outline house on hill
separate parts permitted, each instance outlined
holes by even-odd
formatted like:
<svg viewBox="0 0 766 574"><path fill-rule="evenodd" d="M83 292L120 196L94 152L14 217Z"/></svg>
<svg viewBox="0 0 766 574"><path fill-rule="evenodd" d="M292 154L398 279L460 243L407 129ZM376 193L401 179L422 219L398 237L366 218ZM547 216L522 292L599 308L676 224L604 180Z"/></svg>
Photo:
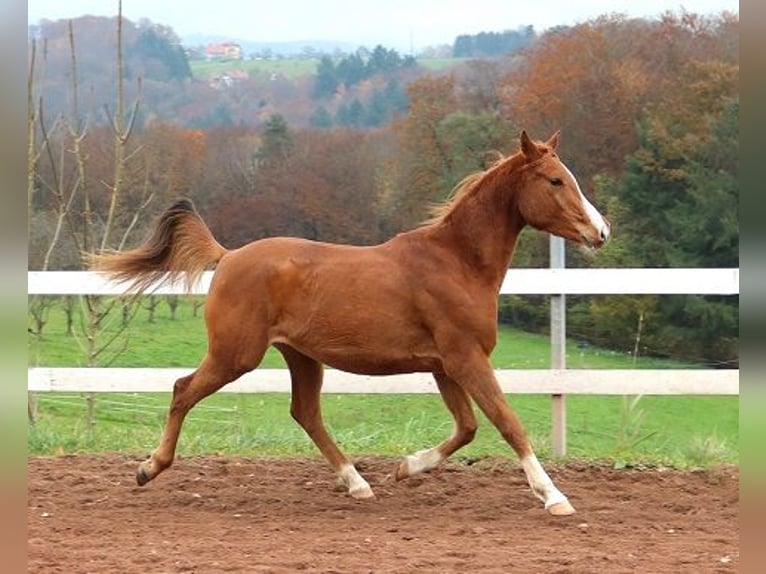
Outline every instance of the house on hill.
<svg viewBox="0 0 766 574"><path fill-rule="evenodd" d="M205 58L210 61L213 60L240 60L243 58L242 49L239 44L232 42L224 42L220 43L211 43L206 45L204 51Z"/></svg>

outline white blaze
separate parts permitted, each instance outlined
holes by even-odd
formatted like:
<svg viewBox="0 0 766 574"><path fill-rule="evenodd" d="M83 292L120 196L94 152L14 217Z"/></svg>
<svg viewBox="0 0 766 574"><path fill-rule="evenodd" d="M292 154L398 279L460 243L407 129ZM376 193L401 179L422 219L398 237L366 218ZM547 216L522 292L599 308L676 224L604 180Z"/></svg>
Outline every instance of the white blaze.
<svg viewBox="0 0 766 574"><path fill-rule="evenodd" d="M562 161L562 165L575 183L576 188L579 195L585 211L593 227L599 230L606 239L609 235L609 227L601 214L589 201L583 194L576 178Z"/></svg>

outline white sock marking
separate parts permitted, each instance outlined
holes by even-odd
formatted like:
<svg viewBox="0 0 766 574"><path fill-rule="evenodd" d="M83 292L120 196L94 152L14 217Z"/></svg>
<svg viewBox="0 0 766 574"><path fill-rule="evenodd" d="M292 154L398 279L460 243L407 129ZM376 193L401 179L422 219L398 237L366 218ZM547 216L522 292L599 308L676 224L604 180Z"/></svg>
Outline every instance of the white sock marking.
<svg viewBox="0 0 766 574"><path fill-rule="evenodd" d="M343 466L338 474L339 477L348 488L348 492L353 495L365 491L372 493L372 491L367 481L363 478L361 476L352 464L347 464Z"/></svg>
<svg viewBox="0 0 766 574"><path fill-rule="evenodd" d="M534 454L531 454L521 459L521 465L524 470L531 488L533 492L539 499L543 501L546 509L556 504L567 501L567 499L556 487Z"/></svg>
<svg viewBox="0 0 766 574"><path fill-rule="evenodd" d="M408 470L408 474L410 477L434 468L440 464L443 460L443 457L436 447L431 449L422 450L406 457L406 461Z"/></svg>

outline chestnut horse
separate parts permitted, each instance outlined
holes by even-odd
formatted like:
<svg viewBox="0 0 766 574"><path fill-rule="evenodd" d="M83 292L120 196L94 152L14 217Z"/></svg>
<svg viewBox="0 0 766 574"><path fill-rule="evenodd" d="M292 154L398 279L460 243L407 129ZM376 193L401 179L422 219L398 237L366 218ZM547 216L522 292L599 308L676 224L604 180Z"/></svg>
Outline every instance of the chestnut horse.
<svg viewBox="0 0 766 574"><path fill-rule="evenodd" d="M139 294L158 282L185 277L187 287L195 282L205 268L216 265L205 308L209 349L197 370L175 382L171 404L159 445L137 469L137 483L144 485L172 464L184 415L200 400L258 366L270 344L279 349L286 361L292 381L291 415L303 427L354 499L373 498L373 490L328 434L322 419L320 400L324 365L367 376L430 371L455 422L453 434L435 447L406 456L395 472L399 480L430 470L473 439L477 426L472 401L481 409L519 457L532 491L552 515L568 515L575 511L539 463L521 423L503 395L489 360L496 341L498 292L510 264L518 236L527 224L590 248L599 248L609 238L610 224L585 198L572 174L557 156L558 132L545 142L534 142L522 130L519 151L461 182L453 198L438 210L434 218L421 226L374 247L336 245L295 238L266 238L229 251L218 243L189 200L176 201L162 216L151 236L137 249L93 256L93 265L118 280L132 282L128 290Z"/></svg>

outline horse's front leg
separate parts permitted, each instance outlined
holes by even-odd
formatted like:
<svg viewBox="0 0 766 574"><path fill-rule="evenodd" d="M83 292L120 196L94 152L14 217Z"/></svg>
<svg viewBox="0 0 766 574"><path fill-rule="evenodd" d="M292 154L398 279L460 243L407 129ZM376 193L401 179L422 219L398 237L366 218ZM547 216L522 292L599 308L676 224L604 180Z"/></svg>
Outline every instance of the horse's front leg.
<svg viewBox="0 0 766 574"><path fill-rule="evenodd" d="M445 404L454 418L455 424L453 434L447 439L435 447L408 455L399 465L396 472L396 479L400 480L435 468L460 448L468 444L473 440L477 427L477 423L468 393L453 380L444 374L435 372L434 377Z"/></svg>
<svg viewBox="0 0 766 574"><path fill-rule="evenodd" d="M496 379L488 357L478 351L472 354L457 357L445 363L447 373L460 384L494 425L520 458L521 464L533 492L544 504L549 513L555 515L569 515L576 512L568 500L557 488L538 460L527 437L526 432L520 420L507 402Z"/></svg>

